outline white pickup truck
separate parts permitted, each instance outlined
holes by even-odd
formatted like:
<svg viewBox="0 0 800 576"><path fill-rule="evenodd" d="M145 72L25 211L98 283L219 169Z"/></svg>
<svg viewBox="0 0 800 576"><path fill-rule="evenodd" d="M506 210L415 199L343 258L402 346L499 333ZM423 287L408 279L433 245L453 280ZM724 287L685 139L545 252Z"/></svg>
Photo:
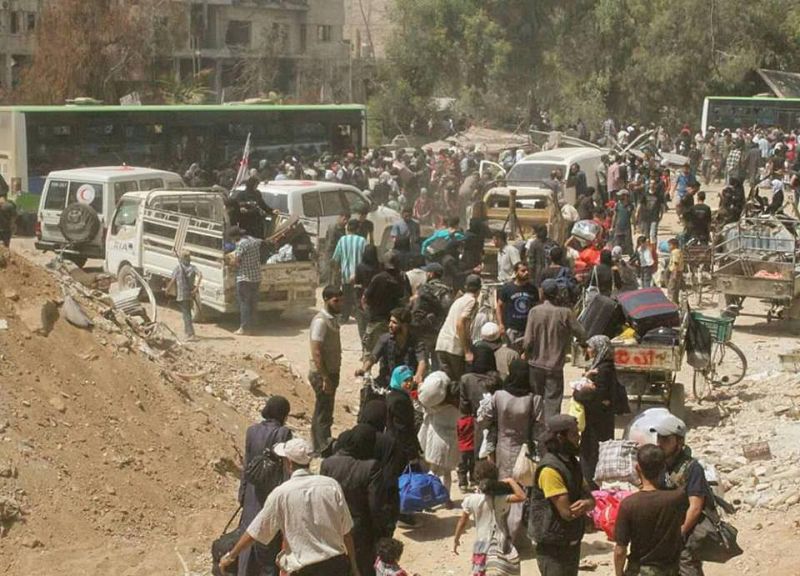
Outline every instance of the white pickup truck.
<svg viewBox="0 0 800 576"><path fill-rule="evenodd" d="M225 254L233 249L227 237L228 221L222 192L187 190L174 191L156 190L148 192L129 192L122 197L115 211L107 234L104 267L107 272L116 275L122 288L136 287L135 270L157 289L170 278L177 263L177 255L184 249L191 253L193 265L202 273L203 278L199 292L199 303L205 309L225 314L239 311L236 296L235 270L226 264ZM307 309L316 305L317 268L315 262L310 260L262 264L262 274L258 310L263 312L280 313L290 310Z"/></svg>

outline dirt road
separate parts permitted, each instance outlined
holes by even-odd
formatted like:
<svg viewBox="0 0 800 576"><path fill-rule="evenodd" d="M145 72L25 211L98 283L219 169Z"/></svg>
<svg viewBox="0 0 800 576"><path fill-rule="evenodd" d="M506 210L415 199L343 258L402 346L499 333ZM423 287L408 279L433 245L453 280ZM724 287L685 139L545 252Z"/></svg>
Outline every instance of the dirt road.
<svg viewBox="0 0 800 576"><path fill-rule="evenodd" d="M741 467L741 443L764 436L773 441L796 423L790 412L775 414L770 407L795 401L785 395L787 388L797 385L782 381L774 389L770 383L781 377L777 369L777 355L796 347L797 327L786 324L767 324L763 316L765 309L760 302L746 302L743 314L737 322L734 340L745 352L750 364L750 377L734 391L720 397L720 401L698 405L689 400L687 422L691 429L687 443L703 447L698 455L733 474ZM800 553L795 545L800 524L800 507L781 505L775 508L745 506L732 518L747 554L725 566L710 565L706 573L715 576L737 572L757 574L800 574ZM312 312L305 314L290 315L259 327L257 336L235 337L236 318L225 318L221 323L200 325L196 330L200 340L191 347L213 358L241 354L284 356L301 376L306 375L308 364L308 327ZM435 574L468 575L472 532L467 533L458 556L452 553L452 536L459 512L443 510L419 515L418 527L399 530L399 537L407 544L403 564L410 571L426 576ZM353 425L358 403L358 390L354 377L344 377L336 400L335 433ZM584 564L598 575L611 574L611 545L602 534L593 534L586 537L583 549ZM343 375L351 375L359 365L360 348L355 324L351 322L341 329L344 346ZM775 451L775 460L769 464L776 474L796 460L797 455L788 449ZM40 264L50 258L35 253L29 240L14 240L14 249ZM181 321L176 309L161 307L161 318L180 334ZM678 229L673 211L663 221L660 238ZM526 553L523 565L523 574L538 574L532 554ZM686 384L690 396L692 371L684 367L677 380ZM761 408L757 410L748 390L759 389L757 399ZM576 368L567 369L567 380L580 375ZM710 299L703 304L710 310L716 309L716 300ZM281 393L267 381L265 392ZM256 414L244 414L245 419L252 419ZM619 421L618 435L625 422ZM461 499L456 487L455 500Z"/></svg>

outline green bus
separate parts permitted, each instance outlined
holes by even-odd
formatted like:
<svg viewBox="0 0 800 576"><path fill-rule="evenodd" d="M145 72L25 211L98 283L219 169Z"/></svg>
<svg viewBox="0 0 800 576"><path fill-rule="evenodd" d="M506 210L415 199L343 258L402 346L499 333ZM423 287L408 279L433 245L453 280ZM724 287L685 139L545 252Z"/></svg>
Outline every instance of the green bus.
<svg viewBox="0 0 800 576"><path fill-rule="evenodd" d="M307 157L326 152L340 154L349 151L359 153L366 144L366 107L359 105L300 105L232 104L228 105L152 105L124 106L104 105L18 106L0 107L0 173L9 184L12 191L41 192L47 174L54 170L93 166L118 165L144 166L181 172L195 161L208 172L239 164L247 135L251 134L251 166L263 159L275 160L291 152Z"/></svg>
<svg viewBox="0 0 800 576"><path fill-rule="evenodd" d="M790 98L758 97L706 97L704 101L701 124L702 134L706 133L708 126L713 126L718 129L735 129L757 125L767 127L778 127L785 131L800 128L800 99Z"/></svg>

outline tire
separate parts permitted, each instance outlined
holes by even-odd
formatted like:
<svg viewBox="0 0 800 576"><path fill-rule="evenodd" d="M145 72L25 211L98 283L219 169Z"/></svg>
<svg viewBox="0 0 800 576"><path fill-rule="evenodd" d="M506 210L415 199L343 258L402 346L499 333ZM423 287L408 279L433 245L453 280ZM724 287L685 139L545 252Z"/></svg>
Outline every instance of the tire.
<svg viewBox="0 0 800 576"><path fill-rule="evenodd" d="M59 219L59 228L66 240L71 243L78 244L82 244L90 242L95 239L100 229L100 221L97 213L92 207L86 204L74 203L69 205L63 210Z"/></svg>
<svg viewBox="0 0 800 576"><path fill-rule="evenodd" d="M685 418L686 411L685 400L685 389L683 384L675 383L671 384L668 406L669 412L681 419Z"/></svg>
<svg viewBox="0 0 800 576"><path fill-rule="evenodd" d="M699 403L708 398L710 394L711 388L707 379L704 371L695 370L693 377L693 398Z"/></svg>
<svg viewBox="0 0 800 576"><path fill-rule="evenodd" d="M727 342L722 346L712 348L712 356L711 361L715 364L716 368L712 384L715 386L727 386L734 385L742 381L747 371L748 365L746 357L740 348L732 342Z"/></svg>

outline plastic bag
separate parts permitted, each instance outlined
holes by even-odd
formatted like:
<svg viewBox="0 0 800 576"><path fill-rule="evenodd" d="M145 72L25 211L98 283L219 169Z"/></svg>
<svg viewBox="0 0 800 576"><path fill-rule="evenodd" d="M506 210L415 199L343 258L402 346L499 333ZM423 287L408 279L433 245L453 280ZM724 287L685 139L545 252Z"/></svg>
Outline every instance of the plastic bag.
<svg viewBox="0 0 800 576"><path fill-rule="evenodd" d="M585 430L586 426L586 419L585 408L583 404L572 398L569 403L568 414L574 417L577 421L578 425L578 429L581 433Z"/></svg>
<svg viewBox="0 0 800 576"><path fill-rule="evenodd" d="M527 487L533 486L534 476L536 466L534 462L530 457L528 444L524 442L516 459L512 472L512 478L522 486Z"/></svg>

